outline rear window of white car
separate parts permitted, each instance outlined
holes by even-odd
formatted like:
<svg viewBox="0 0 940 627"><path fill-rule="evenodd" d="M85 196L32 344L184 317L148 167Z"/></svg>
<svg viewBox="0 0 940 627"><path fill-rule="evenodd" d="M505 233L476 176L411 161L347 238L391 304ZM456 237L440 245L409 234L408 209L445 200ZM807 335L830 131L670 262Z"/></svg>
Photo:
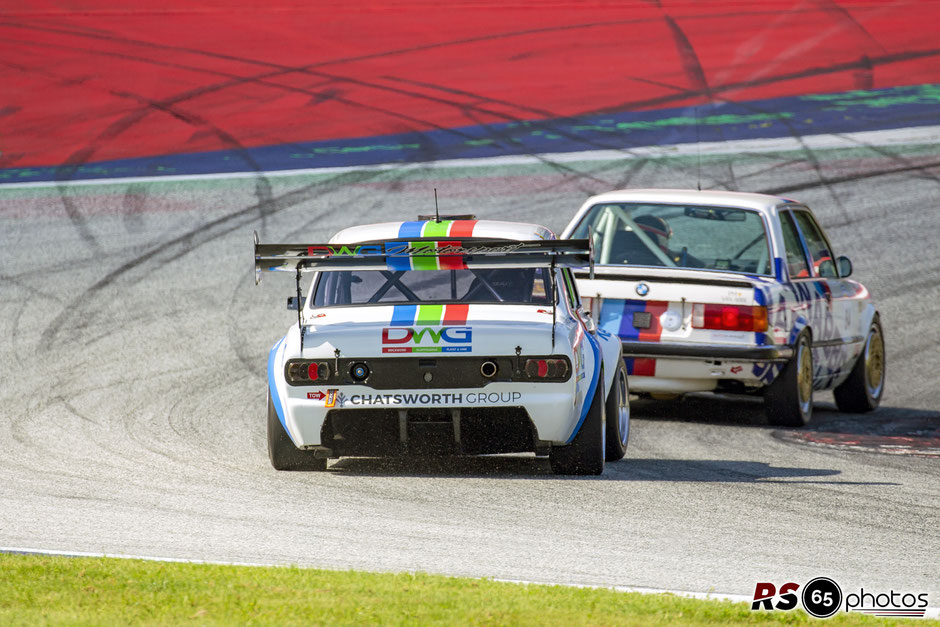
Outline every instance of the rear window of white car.
<svg viewBox="0 0 940 627"><path fill-rule="evenodd" d="M405 271L332 271L320 273L315 289L313 302L315 307L373 304L402 304L420 302L437 302L531 304L549 304L551 291L548 270L541 268L496 269Z"/></svg>
<svg viewBox="0 0 940 627"><path fill-rule="evenodd" d="M575 238L588 238L589 228L593 231L596 264L678 267L764 275L770 275L772 267L764 222L758 212L739 208L668 204L608 203L595 205L589 209L571 236Z"/></svg>

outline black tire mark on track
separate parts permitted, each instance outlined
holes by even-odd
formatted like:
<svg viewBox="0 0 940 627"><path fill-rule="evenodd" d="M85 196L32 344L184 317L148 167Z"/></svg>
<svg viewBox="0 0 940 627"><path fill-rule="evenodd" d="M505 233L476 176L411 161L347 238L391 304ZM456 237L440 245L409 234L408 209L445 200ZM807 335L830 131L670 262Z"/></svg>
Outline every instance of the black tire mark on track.
<svg viewBox="0 0 940 627"><path fill-rule="evenodd" d="M831 185L854 182L878 177L924 170L930 168L940 168L940 160L918 165L881 169L876 171L857 173L836 177L827 178L825 182L819 183L800 183L765 189L762 193L777 195L791 192L817 188L822 185ZM848 223L835 225L840 226L851 223L851 219Z"/></svg>
<svg viewBox="0 0 940 627"><path fill-rule="evenodd" d="M165 253L172 254L159 265L174 261L204 245L237 229L262 219L258 202L200 225L182 234L160 243L153 248L124 263L108 273L67 304L42 332L39 350L49 351L61 326L69 316L73 316L100 292L127 273L152 260L157 260ZM319 182L286 193L271 200L266 215L271 215L305 201L322 196L324 186L341 187L347 183L342 179L349 178L359 180L387 174L387 172L375 172L370 174L356 176L340 175L326 182ZM319 215L319 217L343 210L341 206ZM177 247L182 250L174 251Z"/></svg>
<svg viewBox="0 0 940 627"><path fill-rule="evenodd" d="M881 55L863 60L846 61L824 66L819 66L757 79L738 81L711 86L711 92L716 95L729 91L775 84L799 79L823 76L864 68L929 58L940 57L940 48ZM706 96L705 92L689 92L681 95L677 94L635 101L626 101L616 105L582 112L581 116L608 114L639 108L654 108L666 104L684 101L692 98Z"/></svg>
<svg viewBox="0 0 940 627"><path fill-rule="evenodd" d="M142 232L145 226L144 217L146 213L145 207L147 198L147 188L143 184L137 183L131 183L127 188L123 196L122 205L123 209L122 213L124 225L127 232L136 234Z"/></svg>
<svg viewBox="0 0 940 627"><path fill-rule="evenodd" d="M645 107L688 99L690 97L700 97L726 90L771 83L809 76L842 71L859 66L860 61L856 61L775 76L717 86L704 90L690 90L680 94L643 101L634 101L581 114L588 115L638 107ZM349 82L376 89L390 89L383 86L363 81L357 81L345 77L308 71L324 64L309 64L292 68L255 60L203 51L125 39L116 40L138 45L185 52L219 58L277 68L277 72L271 72L253 77L242 78L240 82L256 82L262 78L269 78L278 74L301 72ZM932 50L881 56L864 63L879 64L939 55L940 50ZM224 83L214 86L207 86L202 93L223 89L231 84ZM401 92L407 95L419 98L424 96L411 92ZM82 35L65 30L66 34ZM197 97L200 93L193 93L190 97ZM490 114L498 114L498 112L486 112ZM454 103L444 101L447 105Z"/></svg>
<svg viewBox="0 0 940 627"><path fill-rule="evenodd" d="M344 105L363 108L397 118L410 123L453 134L464 139L478 139L473 135L463 133L454 128L441 126L388 109L365 104L348 98L340 97L341 91L332 89L326 93L264 80L271 74L259 75L253 78L203 68L167 63L146 58L101 51L91 51L95 55L108 56L161 66L167 66L229 78L234 80L191 90L184 96L173 99L174 103L197 98L207 94L207 90L218 91L249 82L290 93L299 93L311 96L311 102L337 101ZM343 82L355 84L363 88L390 91L399 95L427 100L460 109L469 117L469 111L478 111L482 114L500 118L507 122L521 122L526 120L521 118L467 103L428 96L414 91L410 91L336 75L325 75L324 85L332 85ZM528 124L533 128L560 135L598 149L625 151L619 144L608 144L595 140L588 141L567 132L551 121L529 119ZM516 103L494 99L469 92L423 83L417 83L424 87L431 87L450 93L458 93L487 103L505 105L528 110L537 115L551 117L556 115L548 110L525 107ZM31 45L62 48L84 52L87 50L63 46L25 42ZM513 139L501 133L489 135L498 138L510 145ZM438 151L429 151L423 156L429 160ZM420 141L428 142L421 133L417 133ZM481 126L489 126L476 119L472 119Z"/></svg>
<svg viewBox="0 0 940 627"><path fill-rule="evenodd" d="M741 102L722 99L723 102L730 102L751 111L776 117L777 121L787 128L789 136L801 145L803 153L816 173L819 182L815 184L775 188L762 191L776 196L776 190L795 191L799 189L812 189L821 186L825 186L842 213L845 221L837 226L849 224L853 222L852 216L830 184L845 182L841 178L829 179L823 172L819 161L816 157L813 149L808 146L801 134L794 129L792 124L786 117L779 115L774 111L768 111L750 101ZM874 152L901 162L902 167L885 171L889 173L905 171L906 168L923 174L940 184L940 177L929 174L928 170L932 165L914 164L903 158L896 157L890 152L873 145L853 139L857 144ZM681 92L681 87L657 81L644 81ZM842 134L832 134L843 139L851 139L850 135ZM859 179L878 175L876 173L867 173Z"/></svg>
<svg viewBox="0 0 940 627"><path fill-rule="evenodd" d="M385 59L390 57L457 46L559 32L640 24L656 21L659 18L637 18L633 19L583 23L506 32L413 46L391 50L317 62L303 67L313 68L359 62L364 60ZM0 23L0 27L6 27L96 38L111 42L130 44L188 53L267 67L277 67L277 64L238 56L206 51L180 46L174 46L116 36L107 31L77 27L70 29L60 26L52 27L46 26L42 27L10 21ZM774 16L778 14L773 11L750 11L704 16L689 16L688 19L720 20L727 17L756 16ZM805 11L797 10L788 12L793 16ZM816 12L811 9L805 12Z"/></svg>
<svg viewBox="0 0 940 627"><path fill-rule="evenodd" d="M663 17L672 36L686 75L692 86L691 91L704 93L709 105L714 104L714 97L706 76L705 71L693 46L684 32L672 16L665 13ZM728 172L731 182L731 189L737 189L738 185L733 171L733 158L729 155L727 159ZM697 140L699 131L698 118L698 105L693 103L692 107L696 122L696 132ZM723 128L719 125L718 130L723 142L724 136ZM700 174L700 167L699 165L698 186L701 187Z"/></svg>

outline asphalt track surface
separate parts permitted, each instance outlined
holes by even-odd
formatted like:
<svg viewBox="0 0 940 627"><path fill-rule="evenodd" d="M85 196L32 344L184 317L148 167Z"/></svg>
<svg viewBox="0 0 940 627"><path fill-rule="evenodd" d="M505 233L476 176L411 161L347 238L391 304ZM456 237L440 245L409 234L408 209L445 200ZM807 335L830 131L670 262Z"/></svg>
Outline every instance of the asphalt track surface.
<svg viewBox="0 0 940 627"><path fill-rule="evenodd" d="M526 456L417 460L343 459L324 473L275 472L267 462L264 419L267 352L294 319L282 304L293 288L290 277L268 276L259 288L252 281L251 232L258 229L263 241L320 241L349 224L411 217L432 209L432 187L440 191L442 211L545 223L558 231L587 194L627 186L694 186L700 172L703 187L785 192L814 206L839 252L850 256L882 312L888 349L887 393L883 407L870 417L841 416L825 394L817 403L817 421L807 433L937 435L940 256L937 252L940 136L926 128L915 143L865 145L843 150L733 151L712 155L620 155L618 159L563 163L544 156L528 164L454 167L411 166L283 177L254 174L242 179L126 182L0 189L0 247L3 257L0 308L0 546L211 560L501 577L521 580L751 594L757 581L798 581L826 575L848 588L927 592L934 607L940 599L940 458L801 444L766 425L758 402L705 397L665 404L635 403L630 451L599 478L556 478L545 461Z"/></svg>

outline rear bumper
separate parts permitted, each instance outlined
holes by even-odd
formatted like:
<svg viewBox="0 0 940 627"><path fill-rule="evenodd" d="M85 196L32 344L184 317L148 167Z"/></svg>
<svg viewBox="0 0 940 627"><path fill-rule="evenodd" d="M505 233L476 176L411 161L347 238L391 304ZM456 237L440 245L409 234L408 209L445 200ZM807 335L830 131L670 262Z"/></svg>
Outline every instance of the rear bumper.
<svg viewBox="0 0 940 627"><path fill-rule="evenodd" d="M792 357L793 351L792 347L785 345L763 346L734 346L714 344L702 344L634 341L622 341L624 356L628 358L660 358L702 360L726 360L756 362L786 362Z"/></svg>
<svg viewBox="0 0 940 627"><path fill-rule="evenodd" d="M580 414L578 387L587 385L586 380L576 380L576 375L566 382L550 383L493 382L483 389L471 388L379 390L362 385L340 385L330 389L313 386L285 386L286 394L283 400L287 427L295 444L301 448L324 446L332 449L332 441L322 441L322 428L330 412L344 418L357 415L366 417L378 415L387 410L393 423L397 426L400 413L420 415L435 411L444 414L447 421L451 421L451 410L459 410L462 415L473 416L477 414L498 413L502 410L520 408L536 429L537 439L557 443L565 443L577 424ZM498 425L491 426L498 432Z"/></svg>

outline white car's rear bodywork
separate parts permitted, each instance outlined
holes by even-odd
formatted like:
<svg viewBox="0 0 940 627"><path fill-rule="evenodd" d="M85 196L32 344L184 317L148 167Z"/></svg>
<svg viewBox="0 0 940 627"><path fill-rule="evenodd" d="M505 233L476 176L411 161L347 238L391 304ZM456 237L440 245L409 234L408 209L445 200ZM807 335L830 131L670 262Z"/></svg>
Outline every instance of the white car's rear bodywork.
<svg viewBox="0 0 940 627"><path fill-rule="evenodd" d="M618 338L597 329L582 312L568 265L583 265L589 258L587 243L559 242L549 230L536 225L476 220L428 221L359 226L339 233L326 245L256 245L256 269L296 272L315 272L298 321L271 350L268 365L268 388L273 411L293 445L320 458L353 455L394 455L435 448L450 453L491 453L529 451L545 454L574 442L598 390L610 390L622 356ZM501 302L481 289L489 279L506 291L514 287L496 283L494 277L514 276L515 268L520 276L536 278L523 297L531 302ZM450 272L453 295L429 302L419 298L422 277L437 277ZM384 283L367 302L356 302L355 292L378 276ZM475 282L458 292L457 277Z"/></svg>

